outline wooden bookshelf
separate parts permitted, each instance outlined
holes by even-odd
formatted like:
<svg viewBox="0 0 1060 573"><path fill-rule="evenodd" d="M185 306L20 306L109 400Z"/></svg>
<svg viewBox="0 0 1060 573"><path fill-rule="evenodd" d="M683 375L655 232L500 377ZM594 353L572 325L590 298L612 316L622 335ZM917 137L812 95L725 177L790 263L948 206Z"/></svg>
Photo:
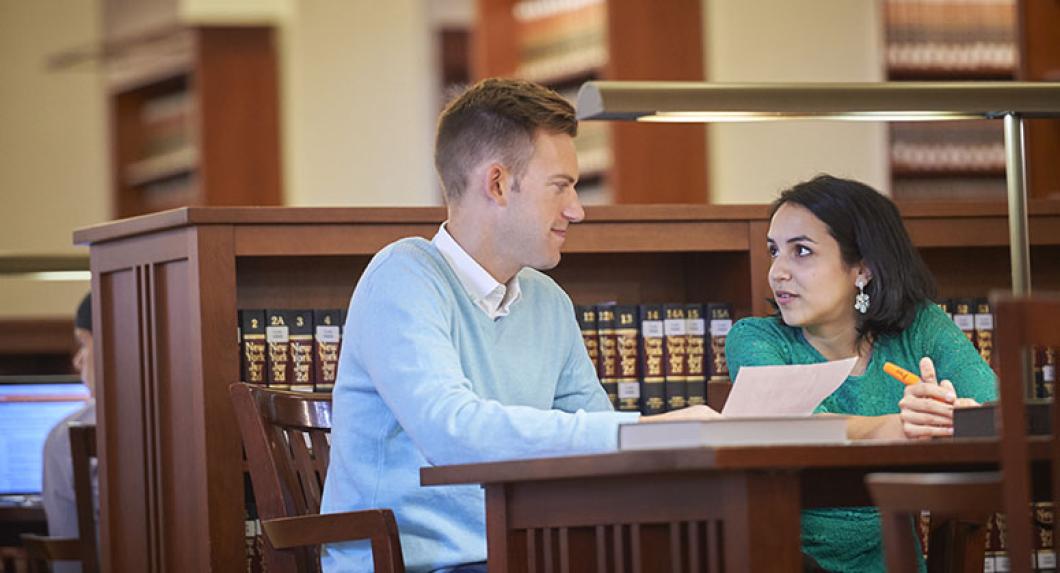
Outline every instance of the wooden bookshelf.
<svg viewBox="0 0 1060 573"><path fill-rule="evenodd" d="M999 0L991 3L963 0L886 0L883 4L886 33L886 74L890 81L994 81L998 80L1057 81L1060 77L1060 43L1055 32L1060 23L1060 4L1033 0ZM999 153L983 153L984 144L1001 150L1004 136L997 121L991 134L961 121L918 127L914 124L890 124L892 187L896 199L906 200L950 198L956 200L992 198L1005 198L1005 171L996 167ZM1060 167L1054 159L1060 155L1060 120L1027 120L1026 125L1028 196L1034 198L1060 198ZM910 168L906 160L911 152L920 168Z"/></svg>
<svg viewBox="0 0 1060 573"><path fill-rule="evenodd" d="M237 308L346 308L355 283L375 251L404 236L432 237L445 213L439 208L190 208L169 211L82 229L75 233L75 242L90 245L96 345L98 423L100 445L102 566L113 572L232 571L245 567L243 484L240 442L226 387L240 376L236 326ZM613 299L624 303L729 301L738 317L769 312L766 206L649 205L588 207L586 221L571 228L561 265L549 273L581 304ZM1005 204L945 204L901 205L908 228L948 296L980 295L1009 284ZM1060 205L1032 200L1029 209L1035 288L1060 289Z"/></svg>
<svg viewBox="0 0 1060 573"><path fill-rule="evenodd" d="M543 83L572 98L581 82L594 79L625 80L704 80L701 7L699 0L672 0L663 6L642 2L568 0L564 2L526 2L519 0L477 0L477 20L472 45L472 76L477 79L493 76L522 77ZM601 131L606 132L579 159L591 167L582 175L586 183L602 179L606 200L619 204L708 203L705 126L699 125L670 125L608 124L590 125L586 122L579 137ZM554 70L549 72L549 60L529 56L540 51L540 36L554 34L559 54ZM543 19L516 15L533 5L559 6ZM571 12L583 21L598 21L599 30L575 27L569 35ZM573 43L576 49L565 49Z"/></svg>
<svg viewBox="0 0 1060 573"><path fill-rule="evenodd" d="M171 26L119 42L106 61L106 81L111 131L114 212L120 218L189 205L277 205L282 202L279 139L279 105L275 30L269 27Z"/></svg>

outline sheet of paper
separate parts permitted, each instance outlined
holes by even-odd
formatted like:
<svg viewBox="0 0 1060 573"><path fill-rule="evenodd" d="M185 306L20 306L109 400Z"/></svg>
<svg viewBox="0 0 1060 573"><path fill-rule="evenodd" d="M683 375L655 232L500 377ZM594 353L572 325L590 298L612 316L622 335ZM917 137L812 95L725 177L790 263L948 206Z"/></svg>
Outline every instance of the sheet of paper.
<svg viewBox="0 0 1060 573"><path fill-rule="evenodd" d="M728 397L722 414L731 417L788 415L793 416L803 416L812 414L814 409L843 383L855 365L857 357L835 361L806 365L747 366L741 368Z"/></svg>

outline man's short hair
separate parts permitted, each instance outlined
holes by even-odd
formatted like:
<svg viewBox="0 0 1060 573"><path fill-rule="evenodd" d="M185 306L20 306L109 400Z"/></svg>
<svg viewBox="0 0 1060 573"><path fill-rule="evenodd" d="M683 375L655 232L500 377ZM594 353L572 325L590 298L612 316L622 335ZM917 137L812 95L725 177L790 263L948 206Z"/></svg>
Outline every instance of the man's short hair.
<svg viewBox="0 0 1060 573"><path fill-rule="evenodd" d="M468 177L473 169L485 160L495 159L508 167L517 180L523 175L533 151L533 142L538 130L575 137L577 132L577 122L572 105L556 92L533 82L512 79L490 78L481 81L467 89L448 104L440 116L436 135L435 162L447 203L452 204L459 200L468 184Z"/></svg>

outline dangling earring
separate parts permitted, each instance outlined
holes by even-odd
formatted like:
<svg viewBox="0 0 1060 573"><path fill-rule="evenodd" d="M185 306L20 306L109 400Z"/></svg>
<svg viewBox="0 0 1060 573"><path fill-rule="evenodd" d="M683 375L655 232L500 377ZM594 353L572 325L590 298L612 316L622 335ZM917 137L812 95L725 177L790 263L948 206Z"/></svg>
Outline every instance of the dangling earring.
<svg viewBox="0 0 1060 573"><path fill-rule="evenodd" d="M859 275L856 280L855 284L859 291L855 298L854 307L856 310L862 314L866 313L869 307L870 299L869 295L864 292L864 287L866 284L865 279Z"/></svg>

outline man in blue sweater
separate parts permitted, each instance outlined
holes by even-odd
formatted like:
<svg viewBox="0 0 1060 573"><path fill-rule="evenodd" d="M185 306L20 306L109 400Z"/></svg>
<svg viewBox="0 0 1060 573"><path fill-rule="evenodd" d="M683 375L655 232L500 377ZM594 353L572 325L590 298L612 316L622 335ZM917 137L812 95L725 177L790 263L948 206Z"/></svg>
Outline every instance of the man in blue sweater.
<svg viewBox="0 0 1060 573"><path fill-rule="evenodd" d="M419 470L422 466L614 451L619 423L638 422L639 414L613 412L585 349L569 297L542 270L556 267L569 225L583 219L584 212L575 191L578 169L573 140L577 126L573 108L555 92L525 81L491 79L476 84L447 106L438 124L435 157L448 208L448 218L431 241L418 238L403 239L384 248L371 261L357 285L350 304L334 397L332 449L322 511L333 512L382 507L394 510L408 571L483 571L486 554L484 500L480 486L419 487ZM322 553L325 572L372 570L368 542L328 544ZM652 419L706 418L718 415L703 405Z"/></svg>

